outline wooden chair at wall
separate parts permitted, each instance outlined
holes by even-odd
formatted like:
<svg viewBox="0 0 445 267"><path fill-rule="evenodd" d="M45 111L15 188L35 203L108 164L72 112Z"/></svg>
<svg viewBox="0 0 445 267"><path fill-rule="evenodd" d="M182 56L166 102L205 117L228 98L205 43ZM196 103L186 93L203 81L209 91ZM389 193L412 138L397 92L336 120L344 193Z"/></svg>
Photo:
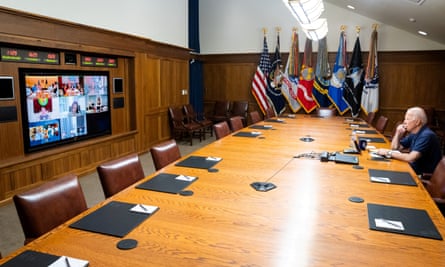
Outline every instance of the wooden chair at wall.
<svg viewBox="0 0 445 267"><path fill-rule="evenodd" d="M445 217L445 157L443 157L436 167L432 174L423 174L421 178L422 178L422 182L428 192Z"/></svg>
<svg viewBox="0 0 445 267"><path fill-rule="evenodd" d="M212 135L213 137L213 130L212 125L213 127L213 122L205 117L204 114L200 114L196 113L192 105L191 104L187 104L183 106L184 111L187 121L187 123L190 123L195 122L201 125L203 129L203 138L205 141L205 133L209 133L211 137Z"/></svg>
<svg viewBox="0 0 445 267"><path fill-rule="evenodd" d="M168 108L170 119L170 124L172 132L172 137L180 139L185 137L189 137L190 145L193 145L193 138L198 136L201 142L204 129L203 131L203 126L198 123L193 121L189 122L187 121L183 112L182 108L176 107L170 107Z"/></svg>
<svg viewBox="0 0 445 267"><path fill-rule="evenodd" d="M331 117L336 116L337 112L338 111L334 108L320 107L316 109L316 116L321 117Z"/></svg>
<svg viewBox="0 0 445 267"><path fill-rule="evenodd" d="M384 134L384 132L387 126L388 122L388 118L382 115L377 119L375 127L376 129L376 130L382 134Z"/></svg>
<svg viewBox="0 0 445 267"><path fill-rule="evenodd" d="M175 140L171 139L157 144L150 148L150 151L154 165L155 169L158 170L163 168L173 162L181 158L181 154L178 146Z"/></svg>
<svg viewBox="0 0 445 267"><path fill-rule="evenodd" d="M251 111L249 114L250 119L252 124L258 123L258 122L262 121L262 120L258 111L254 110L255 111Z"/></svg>
<svg viewBox="0 0 445 267"><path fill-rule="evenodd" d="M16 208L25 237L25 244L26 244L79 214L87 209L87 204L81 187L78 180L77 176L73 175L68 175L61 178L47 182L37 187L13 196L13 200Z"/></svg>
<svg viewBox="0 0 445 267"><path fill-rule="evenodd" d="M240 100L242 101L234 101L231 108L230 115L231 117L240 116L242 120L243 126L244 127L248 126L247 125L247 114L249 106L249 105L248 101L244 101Z"/></svg>
<svg viewBox="0 0 445 267"><path fill-rule="evenodd" d="M213 125L214 130L215 134L216 140L220 139L231 134L231 131L227 122L228 121L223 121L218 123L217 123Z"/></svg>
<svg viewBox="0 0 445 267"><path fill-rule="evenodd" d="M230 117L229 114L230 106L231 102L227 100L217 100L214 105L213 114L210 116L207 117L214 123L217 123L223 121L228 121Z"/></svg>
<svg viewBox="0 0 445 267"><path fill-rule="evenodd" d="M135 153L129 155L118 158L107 162L100 165L96 168L97 170L104 194L106 198L110 197L145 177L144 171L138 155Z"/></svg>
<svg viewBox="0 0 445 267"><path fill-rule="evenodd" d="M243 121L241 116L234 116L236 117L231 117L229 120L231 131L234 132L239 130L243 128L244 128Z"/></svg>

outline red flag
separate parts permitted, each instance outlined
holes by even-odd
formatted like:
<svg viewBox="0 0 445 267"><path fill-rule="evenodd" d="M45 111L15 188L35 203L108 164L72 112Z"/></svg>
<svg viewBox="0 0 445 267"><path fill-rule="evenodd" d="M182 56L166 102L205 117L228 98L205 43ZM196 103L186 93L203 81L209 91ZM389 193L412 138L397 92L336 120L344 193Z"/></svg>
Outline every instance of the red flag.
<svg viewBox="0 0 445 267"><path fill-rule="evenodd" d="M313 98L312 94L312 90L314 81L314 71L312 67L311 57L312 55L312 40L306 38L304 56L301 68L301 73L299 83L298 85L297 98L298 101L307 113L309 113L315 109L317 105Z"/></svg>

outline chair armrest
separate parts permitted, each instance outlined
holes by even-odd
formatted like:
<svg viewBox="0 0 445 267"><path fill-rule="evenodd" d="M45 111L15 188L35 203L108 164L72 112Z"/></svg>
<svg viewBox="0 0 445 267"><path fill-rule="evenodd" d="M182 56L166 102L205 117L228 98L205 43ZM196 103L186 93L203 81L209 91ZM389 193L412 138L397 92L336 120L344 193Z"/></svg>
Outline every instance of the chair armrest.
<svg viewBox="0 0 445 267"><path fill-rule="evenodd" d="M422 173L421 175L421 179L424 180L430 180L432 176L432 173Z"/></svg>
<svg viewBox="0 0 445 267"><path fill-rule="evenodd" d="M430 180L421 179L421 181L424 187L426 187L430 186L431 183Z"/></svg>

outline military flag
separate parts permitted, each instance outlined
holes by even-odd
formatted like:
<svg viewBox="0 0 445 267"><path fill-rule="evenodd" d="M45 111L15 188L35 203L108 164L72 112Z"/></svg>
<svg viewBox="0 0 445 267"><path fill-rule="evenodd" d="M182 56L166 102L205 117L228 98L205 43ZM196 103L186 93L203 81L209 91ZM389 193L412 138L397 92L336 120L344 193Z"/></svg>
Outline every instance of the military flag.
<svg viewBox="0 0 445 267"><path fill-rule="evenodd" d="M285 111L286 105L284 97L281 91L282 77L282 64L280 52L280 44L279 33L278 31L276 47L274 57L271 68L269 72L268 85L266 90L266 94L268 98L271 103L276 115L280 115Z"/></svg>
<svg viewBox="0 0 445 267"><path fill-rule="evenodd" d="M358 34L356 40L354 47L351 58L351 61L348 69L348 73L346 77L345 84L343 92L343 96L350 108L352 117L358 117L360 112L361 100L364 82L362 55L360 43Z"/></svg>
<svg viewBox="0 0 445 267"><path fill-rule="evenodd" d="M332 104L328 97L329 80L331 76L331 71L328 59L327 38L325 37L320 39L318 45L317 61L316 65L315 78L312 93L314 99L319 107L328 107L332 106Z"/></svg>
<svg viewBox="0 0 445 267"><path fill-rule="evenodd" d="M328 92L328 96L335 106L341 116L350 108L346 102L343 97L343 92L347 69L346 48L346 37L343 29L340 34L340 37L338 51L336 56L336 60L334 64L332 78L331 76Z"/></svg>
<svg viewBox="0 0 445 267"><path fill-rule="evenodd" d="M298 85L297 98L298 101L307 113L309 113L315 109L317 105L312 95L312 89L314 81L314 71L312 65L312 40L306 38L304 54L301 69L299 83Z"/></svg>
<svg viewBox="0 0 445 267"><path fill-rule="evenodd" d="M281 90L283 95L287 101L290 108L294 113L298 111L301 107L297 99L298 82L299 68L299 58L298 39L298 35L296 31L297 30L293 30L292 35L292 42L287 62L285 71L282 77L282 81Z"/></svg>
<svg viewBox="0 0 445 267"><path fill-rule="evenodd" d="M365 79L365 84L363 88L361 103L362 109L366 115L370 112L377 112L379 107L379 80L378 71L377 48L377 31L375 27L371 36L371 41L370 48L366 70Z"/></svg>

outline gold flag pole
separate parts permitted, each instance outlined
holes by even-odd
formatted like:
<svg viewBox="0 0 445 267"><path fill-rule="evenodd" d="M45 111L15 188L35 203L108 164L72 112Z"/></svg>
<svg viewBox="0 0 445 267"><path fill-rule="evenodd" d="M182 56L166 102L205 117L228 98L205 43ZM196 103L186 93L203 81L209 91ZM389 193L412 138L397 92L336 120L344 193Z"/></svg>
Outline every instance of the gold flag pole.
<svg viewBox="0 0 445 267"><path fill-rule="evenodd" d="M361 29L361 27L360 26L356 26L356 31L358 37Z"/></svg>
<svg viewBox="0 0 445 267"><path fill-rule="evenodd" d="M379 26L379 24L373 24L372 27L373 30L376 31L377 31L377 30Z"/></svg>
<svg viewBox="0 0 445 267"><path fill-rule="evenodd" d="M265 36L267 35L267 28L263 27L262 29L264 37Z"/></svg>

